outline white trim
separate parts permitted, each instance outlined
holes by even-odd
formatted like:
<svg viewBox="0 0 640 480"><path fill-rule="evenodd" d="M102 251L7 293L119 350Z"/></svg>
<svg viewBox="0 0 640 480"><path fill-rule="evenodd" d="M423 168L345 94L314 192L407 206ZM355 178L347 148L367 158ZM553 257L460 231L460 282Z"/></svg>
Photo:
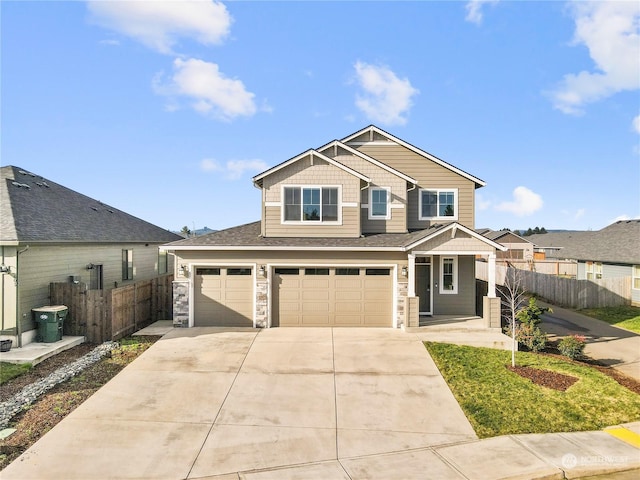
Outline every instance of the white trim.
<svg viewBox="0 0 640 480"><path fill-rule="evenodd" d="M331 226L342 225L342 185L311 185L289 184L282 184L280 193L282 206L281 211L281 225L329 225ZM303 189L316 189L320 190L320 220L302 220L303 210ZM301 220L297 221L285 220L285 194L284 190L287 188L296 188L300 189L300 196ZM322 190L335 188L338 192L338 196L337 213L338 217L337 221L322 221Z"/></svg>
<svg viewBox="0 0 640 480"><path fill-rule="evenodd" d="M457 229L468 234L484 243L502 251L507 251L507 247L506 247L483 236L471 229L457 223L452 223L442 228L437 230L432 234L425 237L405 247L405 250L409 251L421 244L430 240L452 229L455 225Z"/></svg>
<svg viewBox="0 0 640 480"><path fill-rule="evenodd" d="M368 131L377 133L391 140L391 142L383 142L379 141L375 142L362 142L362 144L385 145L393 145L394 142L444 167L472 181L479 186L484 186L487 184L480 179L463 171L428 153L384 131L373 125L367 127L346 137L341 140L344 143L356 144L356 142L349 142L350 139L357 137Z"/></svg>
<svg viewBox="0 0 640 480"><path fill-rule="evenodd" d="M358 207L358 203L356 202L343 202L342 205L342 207Z"/></svg>
<svg viewBox="0 0 640 480"><path fill-rule="evenodd" d="M419 188L418 203L419 215L418 219L421 221L427 220L432 221L442 220L440 221L458 221L458 216L459 194L458 188ZM454 192L454 216L441 216L437 215L433 217L427 217L423 215L422 196L424 192L436 192L436 196L438 197L438 202L436 207L439 212L439 206L440 208L439 197L440 193L445 193Z"/></svg>
<svg viewBox="0 0 640 480"><path fill-rule="evenodd" d="M259 181L275 172L309 156L312 158L315 156L359 178L364 181L368 182L372 181L368 177L340 163L313 149L309 149L295 157L280 164L252 178L254 184Z"/></svg>
<svg viewBox="0 0 640 480"><path fill-rule="evenodd" d="M270 251L377 251L400 252L406 251L405 247L400 246L398 247L330 247L308 246L299 247L295 246L268 246L248 245L246 246L186 246L178 248L168 248L167 250L171 252L182 251L241 251L245 250Z"/></svg>
<svg viewBox="0 0 640 480"><path fill-rule="evenodd" d="M440 262L439 281L440 279L439 293L445 295L451 295L458 294L458 255L440 255ZM452 271L453 279L453 290L443 290L444 280L444 263L445 259L452 259L453 261L452 265L453 273Z"/></svg>
<svg viewBox="0 0 640 480"><path fill-rule="evenodd" d="M278 201L265 201L264 204L265 207L280 207L282 206L282 202Z"/></svg>
<svg viewBox="0 0 640 480"><path fill-rule="evenodd" d="M368 220L391 220L391 211L390 207L391 201L391 187L370 187L368 194ZM376 216L372 215L372 196L374 191L386 191L386 212L384 216Z"/></svg>
<svg viewBox="0 0 640 480"><path fill-rule="evenodd" d="M351 153L352 155L357 156L399 177L412 184L417 185L418 181L411 177L378 160L359 151L340 141L335 140L331 142L317 149L317 150L321 152L333 147L339 147ZM361 142L351 143L357 145L366 144ZM376 141L371 143L376 144Z"/></svg>
<svg viewBox="0 0 640 480"><path fill-rule="evenodd" d="M631 265L632 275L632 285L631 285L633 290L640 290L640 288L635 288L635 281L636 279L640 279L640 265ZM638 275L636 275L636 267L638 270Z"/></svg>

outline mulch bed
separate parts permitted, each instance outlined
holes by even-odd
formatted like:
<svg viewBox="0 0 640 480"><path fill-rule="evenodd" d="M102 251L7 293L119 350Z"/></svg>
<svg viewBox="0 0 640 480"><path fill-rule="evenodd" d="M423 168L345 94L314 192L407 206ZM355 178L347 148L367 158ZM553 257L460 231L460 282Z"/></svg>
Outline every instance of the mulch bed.
<svg viewBox="0 0 640 480"><path fill-rule="evenodd" d="M565 391L576 382L578 378L547 370L524 366L515 366L507 365L507 368L511 371L531 380L535 384L560 391Z"/></svg>

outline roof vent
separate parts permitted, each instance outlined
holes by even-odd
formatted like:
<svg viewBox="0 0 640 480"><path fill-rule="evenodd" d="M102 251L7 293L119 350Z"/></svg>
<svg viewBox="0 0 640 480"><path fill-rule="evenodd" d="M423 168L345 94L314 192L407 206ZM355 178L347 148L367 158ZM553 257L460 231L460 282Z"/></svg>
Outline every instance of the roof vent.
<svg viewBox="0 0 640 480"><path fill-rule="evenodd" d="M23 188L30 189L31 187L27 184L16 182L15 181L11 183L18 188Z"/></svg>
<svg viewBox="0 0 640 480"><path fill-rule="evenodd" d="M97 212L99 210L95 207L91 206L90 208L95 211Z"/></svg>

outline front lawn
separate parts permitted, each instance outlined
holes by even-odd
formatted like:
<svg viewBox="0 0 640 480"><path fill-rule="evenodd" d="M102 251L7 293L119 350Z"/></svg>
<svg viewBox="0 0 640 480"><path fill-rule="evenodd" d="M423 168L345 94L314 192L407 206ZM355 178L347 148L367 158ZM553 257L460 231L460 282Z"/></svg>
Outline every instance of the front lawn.
<svg viewBox="0 0 640 480"><path fill-rule="evenodd" d="M640 396L627 389L608 376L588 366L554 357L525 352L517 352L516 364L560 373L578 378L565 392L537 385L530 380L510 371L507 367L511 365L511 351L428 342L424 343L477 434L481 438L510 434L596 430L613 425L640 420Z"/></svg>
<svg viewBox="0 0 640 480"><path fill-rule="evenodd" d="M628 306L620 306L618 307L608 307L578 310L579 313L604 321L612 325L632 331L636 333L640 333L640 307Z"/></svg>
<svg viewBox="0 0 640 480"><path fill-rule="evenodd" d="M31 364L14 364L6 362L0 362L0 385L6 382L11 379L19 376L27 371L31 368Z"/></svg>

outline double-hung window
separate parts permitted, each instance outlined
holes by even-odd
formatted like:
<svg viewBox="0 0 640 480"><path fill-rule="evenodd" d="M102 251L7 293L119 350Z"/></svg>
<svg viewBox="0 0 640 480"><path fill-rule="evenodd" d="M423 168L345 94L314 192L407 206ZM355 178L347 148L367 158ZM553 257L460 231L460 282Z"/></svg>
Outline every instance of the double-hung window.
<svg viewBox="0 0 640 480"><path fill-rule="evenodd" d="M283 209L283 222L301 222L305 223L320 222L339 222L339 187L313 187L309 186L295 187L291 187L283 187L284 208Z"/></svg>
<svg viewBox="0 0 640 480"><path fill-rule="evenodd" d="M387 188L374 187L376 188L370 188L369 193L369 213L368 218L374 220L376 219L387 220L391 218L390 213L390 190Z"/></svg>
<svg viewBox="0 0 640 480"><path fill-rule="evenodd" d="M640 265L634 265L633 267L632 280L632 288L635 289L640 290Z"/></svg>
<svg viewBox="0 0 640 480"><path fill-rule="evenodd" d="M458 278L457 257L453 256L453 257L441 256L440 273L440 294L458 294Z"/></svg>
<svg viewBox="0 0 640 480"><path fill-rule="evenodd" d="M419 220L458 220L458 189L420 189L419 214Z"/></svg>

